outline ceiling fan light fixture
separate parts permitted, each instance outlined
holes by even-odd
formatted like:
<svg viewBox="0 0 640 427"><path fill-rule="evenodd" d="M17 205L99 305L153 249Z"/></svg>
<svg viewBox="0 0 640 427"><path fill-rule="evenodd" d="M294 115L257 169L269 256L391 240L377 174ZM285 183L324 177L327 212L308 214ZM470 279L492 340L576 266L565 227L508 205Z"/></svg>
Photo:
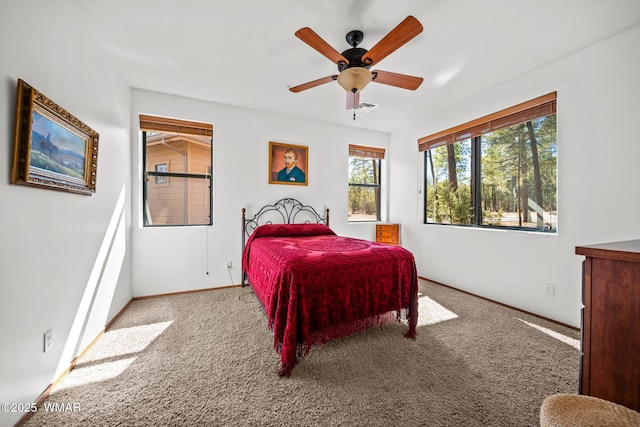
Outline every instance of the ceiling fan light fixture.
<svg viewBox="0 0 640 427"><path fill-rule="evenodd" d="M367 69L363 67L352 67L346 69L339 74L336 81L348 92L357 92L362 90L371 81L372 77L371 72Z"/></svg>

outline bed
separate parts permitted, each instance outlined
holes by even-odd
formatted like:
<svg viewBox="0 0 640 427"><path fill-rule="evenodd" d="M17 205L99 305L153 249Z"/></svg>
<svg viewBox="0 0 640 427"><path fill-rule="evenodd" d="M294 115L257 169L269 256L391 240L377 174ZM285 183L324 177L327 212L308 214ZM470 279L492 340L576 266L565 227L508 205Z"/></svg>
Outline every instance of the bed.
<svg viewBox="0 0 640 427"><path fill-rule="evenodd" d="M405 337L415 338L417 319L417 274L414 257L409 251L398 246L339 236L329 226L329 209L321 217L314 208L290 198L285 198L271 205L263 206L252 218L247 218L246 209L242 208L242 256L243 284L249 284L263 308L274 336L274 346L280 357L279 376L289 376L297 362L315 346L385 323L406 319L408 327Z"/></svg>

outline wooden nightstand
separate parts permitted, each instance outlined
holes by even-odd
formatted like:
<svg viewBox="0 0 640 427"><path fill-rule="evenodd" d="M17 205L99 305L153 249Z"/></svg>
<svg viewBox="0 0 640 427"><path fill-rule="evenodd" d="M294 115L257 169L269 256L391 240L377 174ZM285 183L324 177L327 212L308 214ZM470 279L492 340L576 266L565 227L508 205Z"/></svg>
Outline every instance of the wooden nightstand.
<svg viewBox="0 0 640 427"><path fill-rule="evenodd" d="M400 233L399 224L376 224L376 242L386 243L400 246Z"/></svg>

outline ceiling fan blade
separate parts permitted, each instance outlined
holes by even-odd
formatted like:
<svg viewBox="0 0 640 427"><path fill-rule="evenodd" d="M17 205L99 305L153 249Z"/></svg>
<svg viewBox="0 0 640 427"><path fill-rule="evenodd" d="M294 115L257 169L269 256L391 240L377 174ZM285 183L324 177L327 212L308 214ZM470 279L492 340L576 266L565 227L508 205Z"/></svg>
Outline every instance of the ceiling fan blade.
<svg viewBox="0 0 640 427"><path fill-rule="evenodd" d="M323 84L328 83L337 79L337 75L333 75L325 77L305 83L289 88L290 91L295 93L315 87Z"/></svg>
<svg viewBox="0 0 640 427"><path fill-rule="evenodd" d="M414 16L409 16L393 29L366 53L363 55L362 60L366 65L370 65L377 63L422 32L423 28L420 22Z"/></svg>
<svg viewBox="0 0 640 427"><path fill-rule="evenodd" d="M389 85L410 90L416 90L420 86L423 81L423 78L379 70L373 70L371 73L373 82Z"/></svg>
<svg viewBox="0 0 640 427"><path fill-rule="evenodd" d="M295 35L304 42L335 63L343 62L348 63L348 60L331 46L308 26L296 31Z"/></svg>
<svg viewBox="0 0 640 427"><path fill-rule="evenodd" d="M359 106L360 102L360 91L355 91L357 92L347 92L346 95L346 108L347 110L356 108Z"/></svg>

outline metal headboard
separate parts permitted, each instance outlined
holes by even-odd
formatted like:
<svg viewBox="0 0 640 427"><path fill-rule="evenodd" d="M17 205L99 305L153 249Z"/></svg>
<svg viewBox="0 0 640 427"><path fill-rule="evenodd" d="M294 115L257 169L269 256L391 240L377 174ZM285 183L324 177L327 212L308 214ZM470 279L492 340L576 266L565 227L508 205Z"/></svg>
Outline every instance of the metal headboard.
<svg viewBox="0 0 640 427"><path fill-rule="evenodd" d="M268 224L293 224L316 223L324 224L329 226L329 209L326 208L324 217L319 214L313 207L306 205L295 199L291 198L284 198L271 205L265 205L251 218L246 218L246 209L242 207L242 248L243 254L247 238L250 237L254 230L261 225Z"/></svg>

